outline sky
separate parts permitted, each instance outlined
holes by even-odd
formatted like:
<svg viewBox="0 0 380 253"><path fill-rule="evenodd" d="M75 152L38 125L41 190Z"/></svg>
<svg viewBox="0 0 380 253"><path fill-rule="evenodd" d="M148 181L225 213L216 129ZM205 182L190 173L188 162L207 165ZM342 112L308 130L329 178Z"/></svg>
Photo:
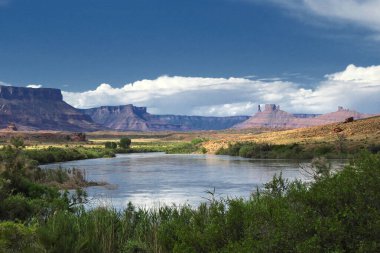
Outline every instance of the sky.
<svg viewBox="0 0 380 253"><path fill-rule="evenodd" d="M148 107L149 112L161 114L212 115L218 116L237 115L250 115L256 112L257 104L276 103L289 112L309 113L322 113L334 111L339 105L369 113L380 113L380 0L159 0L0 0L0 84L5 85L58 88L63 90L64 100L75 107L87 108L105 105L133 104Z"/></svg>

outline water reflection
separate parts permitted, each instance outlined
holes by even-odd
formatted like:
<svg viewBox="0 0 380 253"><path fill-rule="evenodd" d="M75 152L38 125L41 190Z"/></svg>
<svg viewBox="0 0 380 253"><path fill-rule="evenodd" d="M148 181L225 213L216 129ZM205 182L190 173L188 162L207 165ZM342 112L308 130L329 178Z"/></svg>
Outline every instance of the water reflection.
<svg viewBox="0 0 380 253"><path fill-rule="evenodd" d="M146 153L142 154L127 154L119 155L115 158L96 159L59 163L62 168L77 168L86 170L87 180L98 181L105 181L118 187L91 187L86 190L91 199L91 206L108 205L119 209L127 206L130 200L134 205L147 208L173 204L180 205L187 204L196 206L210 196L205 191L215 189L216 195L222 197L247 197L258 187L271 180L274 174L282 172L283 176L291 180L298 179L305 180L298 163L294 161L284 160L254 160L235 157L207 155L167 155L163 153ZM44 166L50 168L56 168L59 164L52 164Z"/></svg>

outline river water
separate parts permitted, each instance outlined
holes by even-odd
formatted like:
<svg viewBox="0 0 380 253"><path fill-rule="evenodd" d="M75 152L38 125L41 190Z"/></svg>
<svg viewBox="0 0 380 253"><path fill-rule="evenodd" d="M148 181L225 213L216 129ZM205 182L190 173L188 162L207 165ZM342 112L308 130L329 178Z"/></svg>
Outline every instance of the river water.
<svg viewBox="0 0 380 253"><path fill-rule="evenodd" d="M181 205L188 204L195 207L212 196L207 191L215 192L216 198L239 197L247 198L257 187L261 188L263 184L271 180L274 175L282 172L283 177L292 180L296 179L307 180L307 176L295 160L270 160L248 159L236 157L208 155L172 155L161 153L142 153L140 154L121 154L114 158L107 158L84 160L45 165L44 168L56 168L60 166L64 168L76 168L85 170L87 180L94 181L105 181L111 185L106 187L88 187L87 191L90 200L89 207L100 206L112 206L118 209L125 208L130 201L136 206L146 208L157 207L161 205Z"/></svg>

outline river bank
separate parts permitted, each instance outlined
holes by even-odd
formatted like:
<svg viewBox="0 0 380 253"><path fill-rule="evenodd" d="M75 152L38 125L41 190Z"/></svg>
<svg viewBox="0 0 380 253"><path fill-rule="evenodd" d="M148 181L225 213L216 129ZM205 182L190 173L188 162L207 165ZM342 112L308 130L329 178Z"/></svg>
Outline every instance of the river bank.
<svg viewBox="0 0 380 253"><path fill-rule="evenodd" d="M137 252L150 253L183 252L328 252L378 252L380 243L378 236L379 230L378 226L367 224L378 224L380 219L380 192L378 188L380 184L380 155L363 154L342 170L336 173L321 173L314 183L289 182L281 176L277 176L267 183L262 190L255 192L247 199L239 198L221 199L211 191L207 200L194 209L188 206L162 206L156 209L140 209L131 204L121 211L104 207L86 211L81 204L84 198L81 194L70 197L53 188L39 184L36 180L38 169L30 164L15 152L7 159L1 158L0 197L0 247L6 252L100 252Z"/></svg>

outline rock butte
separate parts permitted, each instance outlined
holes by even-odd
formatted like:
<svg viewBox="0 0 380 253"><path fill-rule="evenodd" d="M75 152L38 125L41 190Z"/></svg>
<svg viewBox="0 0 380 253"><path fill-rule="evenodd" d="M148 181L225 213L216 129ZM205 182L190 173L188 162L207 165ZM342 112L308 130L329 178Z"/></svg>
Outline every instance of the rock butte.
<svg viewBox="0 0 380 253"><path fill-rule="evenodd" d="M12 130L53 130L76 131L117 130L122 131L126 130L139 131L181 131L204 130L220 130L229 128L236 124L247 120L249 116L223 117L209 117L195 116L173 115L156 115L150 114L146 111L146 107L137 107L132 105L112 106L103 106L98 108L88 109L77 109L64 102L60 89L44 88L35 89L31 88L8 86L0 86L0 128L10 130L9 126L12 125Z"/></svg>
<svg viewBox="0 0 380 253"><path fill-rule="evenodd" d="M122 106L103 106L96 108L81 110L86 114L88 114L95 122L104 126L110 129L119 130L151 131L183 131L206 130L221 130L230 128L236 124L244 121L248 119L248 116L218 117L191 116L181 115L155 115L148 113L146 107L138 107L131 105L124 105Z"/></svg>
<svg viewBox="0 0 380 253"><path fill-rule="evenodd" d="M42 88L37 89L11 86L0 86L0 128L7 128L12 122L16 130L56 130L79 131L92 131L101 129L101 126L95 124L89 116L82 113L82 112L63 101L60 89Z"/></svg>
<svg viewBox="0 0 380 253"><path fill-rule="evenodd" d="M146 107L137 107L132 105L110 106L105 106L89 109L76 109L63 101L61 90L49 88L41 88L35 89L31 88L8 86L0 86L0 128L10 131L25 130L48 130L81 131L111 130L126 131L186 131L235 129L258 128L262 127L269 128L296 128L320 125L342 121L349 117L357 119L373 116L341 108L336 112L323 115L309 114L291 114L281 110L279 106L272 104L265 105L263 111L259 105L259 110L254 116L212 117L177 115L155 115L148 113Z"/></svg>
<svg viewBox="0 0 380 253"><path fill-rule="evenodd" d="M353 110L345 109L343 107L339 106L337 111L321 115L317 114L292 114L285 111L281 110L279 105L271 104L265 104L263 111L260 105L258 107L258 112L253 116L244 122L238 124L233 127L235 129L262 128L262 127L269 128L280 128L289 129L306 127L322 125L344 121L347 118L352 117L356 120L371 117L376 115L374 114L365 114L357 112Z"/></svg>

